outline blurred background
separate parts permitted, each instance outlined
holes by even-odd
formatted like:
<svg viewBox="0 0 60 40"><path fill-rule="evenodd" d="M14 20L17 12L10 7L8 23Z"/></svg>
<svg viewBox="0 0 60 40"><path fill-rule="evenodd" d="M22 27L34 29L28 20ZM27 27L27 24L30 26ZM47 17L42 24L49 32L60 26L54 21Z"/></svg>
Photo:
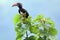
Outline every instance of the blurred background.
<svg viewBox="0 0 60 40"><path fill-rule="evenodd" d="M56 26L55 24L57 31L58 29L57 40L60 40L60 33L59 35L60 31L59 28L60 30L60 0L0 0L0 40L15 40L16 36L16 34L14 28L13 19L14 15L18 13L18 8L16 7L12 7L12 4L19 2L21 2L23 4L23 8L24 8L29 12L30 16L32 16L34 18L39 14L44 14L46 18L47 17L53 18L51 19L55 22Z"/></svg>

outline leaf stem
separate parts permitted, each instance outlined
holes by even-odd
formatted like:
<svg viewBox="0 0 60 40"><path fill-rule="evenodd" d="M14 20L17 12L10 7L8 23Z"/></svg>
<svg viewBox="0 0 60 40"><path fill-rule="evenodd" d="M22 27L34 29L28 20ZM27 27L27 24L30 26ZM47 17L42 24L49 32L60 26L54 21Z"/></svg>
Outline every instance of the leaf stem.
<svg viewBox="0 0 60 40"><path fill-rule="evenodd" d="M28 40L28 34L26 30L26 39Z"/></svg>

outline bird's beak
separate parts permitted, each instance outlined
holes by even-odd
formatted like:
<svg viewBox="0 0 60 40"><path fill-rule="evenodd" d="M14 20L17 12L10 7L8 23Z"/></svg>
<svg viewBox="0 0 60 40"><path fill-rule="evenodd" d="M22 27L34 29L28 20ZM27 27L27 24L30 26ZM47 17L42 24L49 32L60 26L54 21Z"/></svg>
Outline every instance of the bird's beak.
<svg viewBox="0 0 60 40"><path fill-rule="evenodd" d="M12 7L17 6L17 4L13 4Z"/></svg>

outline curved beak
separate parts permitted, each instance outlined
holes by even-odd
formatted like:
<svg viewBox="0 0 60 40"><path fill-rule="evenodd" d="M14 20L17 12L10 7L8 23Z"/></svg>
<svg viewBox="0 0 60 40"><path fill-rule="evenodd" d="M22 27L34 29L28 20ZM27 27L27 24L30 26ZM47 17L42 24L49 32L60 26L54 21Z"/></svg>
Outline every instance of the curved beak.
<svg viewBox="0 0 60 40"><path fill-rule="evenodd" d="M16 4L13 4L12 7L17 6L17 2Z"/></svg>

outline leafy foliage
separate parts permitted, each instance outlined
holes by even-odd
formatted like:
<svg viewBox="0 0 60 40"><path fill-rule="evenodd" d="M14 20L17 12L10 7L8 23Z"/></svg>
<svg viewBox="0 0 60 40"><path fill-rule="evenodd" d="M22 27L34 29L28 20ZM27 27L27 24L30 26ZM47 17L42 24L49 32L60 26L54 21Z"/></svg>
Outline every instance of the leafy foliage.
<svg viewBox="0 0 60 40"><path fill-rule="evenodd" d="M20 22L21 17L20 14L16 14L14 17L14 23L16 26L16 23Z"/></svg>
<svg viewBox="0 0 60 40"><path fill-rule="evenodd" d="M28 40L35 40L35 37L34 36L30 36L29 38L28 36ZM26 38L23 40L27 40L27 38Z"/></svg>
<svg viewBox="0 0 60 40"><path fill-rule="evenodd" d="M38 15L34 20L31 19L33 18L29 16L27 19L23 20L22 21L21 16L22 15L19 14L15 15L14 20L16 35L16 40L22 40L24 35L26 34L26 38L23 40L52 40L52 38L49 38L50 36L55 37L57 35L57 31L55 27L55 25L52 19L50 18L46 18L42 15ZM34 34L34 36L31 36L29 37L28 33L26 33L28 30L29 32Z"/></svg>

